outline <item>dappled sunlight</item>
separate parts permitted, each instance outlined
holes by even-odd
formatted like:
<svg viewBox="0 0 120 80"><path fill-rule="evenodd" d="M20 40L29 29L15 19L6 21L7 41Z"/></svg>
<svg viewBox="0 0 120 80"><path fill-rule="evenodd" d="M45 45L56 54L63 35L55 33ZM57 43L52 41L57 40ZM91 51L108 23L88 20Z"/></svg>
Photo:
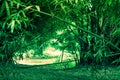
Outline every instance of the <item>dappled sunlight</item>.
<svg viewBox="0 0 120 80"><path fill-rule="evenodd" d="M16 62L20 64L33 65L38 65L51 64L56 62L56 59L54 58L50 59L29 59L19 60Z"/></svg>
<svg viewBox="0 0 120 80"><path fill-rule="evenodd" d="M35 52L32 48L31 50L27 50L27 51L20 53L22 52L16 52L14 58L13 56L13 60L17 60L29 58L32 58Z"/></svg>
<svg viewBox="0 0 120 80"><path fill-rule="evenodd" d="M64 53L62 58L62 51L56 49L52 47L50 47L46 48L46 49L43 53L43 55L49 56L49 57L44 59L40 58L38 59L34 58L34 50L30 50L25 53L23 53L22 57L23 55L23 59L18 60L20 59L18 59L17 58L16 63L22 64L33 65L42 65L47 64L58 63L62 61L65 62L63 61L67 61L74 60L74 56L72 54L65 52Z"/></svg>
<svg viewBox="0 0 120 80"><path fill-rule="evenodd" d="M0 0L0 58L0 80L100 80L120 80L120 22L120 0ZM119 67L119 69L116 68Z"/></svg>
<svg viewBox="0 0 120 80"><path fill-rule="evenodd" d="M70 53L69 53L65 51L62 55L62 51L59 50L52 47L48 47L44 52L44 55L55 56L59 56L57 57L61 58L63 54L63 59L62 57L63 61L74 60L74 56Z"/></svg>
<svg viewBox="0 0 120 80"><path fill-rule="evenodd" d="M56 48L51 47L47 47L45 51L43 53L44 55L53 56L60 56L61 55L61 51L59 50L54 49Z"/></svg>

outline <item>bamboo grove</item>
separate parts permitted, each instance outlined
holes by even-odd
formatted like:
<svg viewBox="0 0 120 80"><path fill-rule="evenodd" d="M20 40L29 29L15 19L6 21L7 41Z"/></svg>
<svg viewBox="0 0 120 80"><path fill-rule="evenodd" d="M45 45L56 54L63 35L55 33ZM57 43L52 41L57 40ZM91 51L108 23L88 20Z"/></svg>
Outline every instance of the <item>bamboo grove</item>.
<svg viewBox="0 0 120 80"><path fill-rule="evenodd" d="M39 49L41 55L44 49L47 45L49 43L56 48L57 48L63 51L63 55L65 50L69 52L75 56L76 64L76 65L85 64L89 64L94 63L95 65L98 64L106 64L113 65L111 64L118 65L119 64L120 48L120 0L67 0L4 0L0 1L0 55L0 60L2 63L13 62L13 57L15 56L16 52L20 52L21 53L26 50L32 48L31 45ZM56 40L52 42L49 41L52 39ZM58 32L62 32L59 35Z"/></svg>

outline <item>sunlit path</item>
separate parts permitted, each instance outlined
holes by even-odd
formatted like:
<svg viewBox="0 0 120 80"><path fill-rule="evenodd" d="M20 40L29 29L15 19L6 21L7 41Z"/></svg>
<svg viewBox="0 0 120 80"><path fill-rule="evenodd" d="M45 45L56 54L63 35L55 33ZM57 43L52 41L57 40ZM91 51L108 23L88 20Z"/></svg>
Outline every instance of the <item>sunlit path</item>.
<svg viewBox="0 0 120 80"><path fill-rule="evenodd" d="M17 63L21 64L32 65L38 65L51 64L56 62L56 58L52 58L50 59L27 59L21 60L17 60Z"/></svg>
<svg viewBox="0 0 120 80"><path fill-rule="evenodd" d="M48 47L48 49L47 47L43 54L43 56L42 54L43 58L40 56L37 55L36 59L34 56L33 58L34 50L29 50L28 52L24 53L23 54L23 59L18 60L20 59L14 60L17 61L15 62L19 64L32 65L43 65L48 64L57 63L61 62L60 58L61 59L62 52L60 50L56 50L56 49L52 47ZM65 51L62 59L64 59L61 61L67 61L75 59L74 58L72 54L66 52ZM29 58L27 58L28 55Z"/></svg>

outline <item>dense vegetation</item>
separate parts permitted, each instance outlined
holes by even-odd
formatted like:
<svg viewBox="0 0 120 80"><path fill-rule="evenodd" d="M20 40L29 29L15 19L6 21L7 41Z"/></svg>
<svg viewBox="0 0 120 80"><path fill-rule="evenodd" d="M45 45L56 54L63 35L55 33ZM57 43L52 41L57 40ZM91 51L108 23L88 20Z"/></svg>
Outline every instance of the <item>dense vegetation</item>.
<svg viewBox="0 0 120 80"><path fill-rule="evenodd" d="M119 59L120 45L119 39L120 35L119 36L120 30L120 14L119 16L120 8L119 10L120 4L119 6L120 2L119 0L114 1L112 0L108 1L108 0L104 1L86 0L87 1L81 0L63 0L61 1L57 0L47 1L49 0L44 1L40 0L32 1L10 0L12 1L6 0L2 0L0 3L1 3L0 20L1 18L0 27L1 25L0 36L1 41L0 44L0 55L1 59L0 61L3 62L12 61L12 58L15 54L15 52L21 51L21 52L31 48L31 45L38 46L35 48L37 48L42 52L45 47L52 38L52 40L51 45L62 50L66 50L72 53L72 54L76 54L78 62L77 64L83 63L86 60L91 59L88 61L94 61L98 63L103 62L103 58L105 58L105 60L109 59L113 61L114 60Z"/></svg>
<svg viewBox="0 0 120 80"><path fill-rule="evenodd" d="M8 63L14 63L13 57L15 57L17 53L17 55L22 59L23 52L24 52L28 50L33 49L35 50L35 54L42 54L44 50L48 45L52 46L57 49L61 50L63 55L64 55L64 51L66 51L74 55L74 58L76 62L76 66L81 65L79 64L91 65L95 66L96 65L119 65L120 61L120 7L120 0L0 0L0 61L2 65Z"/></svg>

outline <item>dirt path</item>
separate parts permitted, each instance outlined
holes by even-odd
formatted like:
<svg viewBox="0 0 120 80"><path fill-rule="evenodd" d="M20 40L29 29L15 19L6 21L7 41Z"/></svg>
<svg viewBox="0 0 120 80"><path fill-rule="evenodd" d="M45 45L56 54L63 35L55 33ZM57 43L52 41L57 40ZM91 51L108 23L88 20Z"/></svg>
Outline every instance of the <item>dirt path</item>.
<svg viewBox="0 0 120 80"><path fill-rule="evenodd" d="M15 61L20 64L33 65L38 65L51 64L56 62L56 58L53 58L49 59L29 59L19 60Z"/></svg>

